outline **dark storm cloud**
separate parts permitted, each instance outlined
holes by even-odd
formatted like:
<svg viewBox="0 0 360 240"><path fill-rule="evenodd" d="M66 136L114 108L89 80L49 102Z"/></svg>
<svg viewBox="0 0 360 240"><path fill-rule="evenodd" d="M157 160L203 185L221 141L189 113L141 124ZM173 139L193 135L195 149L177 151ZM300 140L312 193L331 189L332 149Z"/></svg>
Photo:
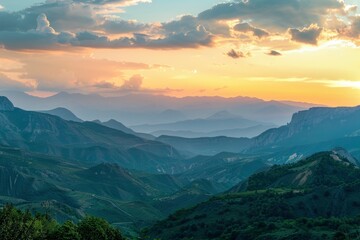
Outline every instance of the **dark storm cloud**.
<svg viewBox="0 0 360 240"><path fill-rule="evenodd" d="M324 28L321 28L316 25L311 25L307 28L299 29L289 29L289 32L293 41L295 41L308 44L317 45L318 41L318 39L323 29Z"/></svg>

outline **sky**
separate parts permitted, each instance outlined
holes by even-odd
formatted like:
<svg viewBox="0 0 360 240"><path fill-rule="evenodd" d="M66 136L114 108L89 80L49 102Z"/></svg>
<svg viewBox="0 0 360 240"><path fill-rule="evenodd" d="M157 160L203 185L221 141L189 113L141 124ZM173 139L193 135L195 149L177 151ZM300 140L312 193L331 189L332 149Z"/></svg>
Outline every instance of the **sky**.
<svg viewBox="0 0 360 240"><path fill-rule="evenodd" d="M287 100L316 103L332 106L349 106L360 105L360 21L359 0L232 0L228 1L208 0L184 0L180 1L154 0L0 0L0 90L24 91L34 95L45 96L63 91L110 96L129 94L160 94L178 97L193 96L221 96L226 97L247 96L270 100Z"/></svg>

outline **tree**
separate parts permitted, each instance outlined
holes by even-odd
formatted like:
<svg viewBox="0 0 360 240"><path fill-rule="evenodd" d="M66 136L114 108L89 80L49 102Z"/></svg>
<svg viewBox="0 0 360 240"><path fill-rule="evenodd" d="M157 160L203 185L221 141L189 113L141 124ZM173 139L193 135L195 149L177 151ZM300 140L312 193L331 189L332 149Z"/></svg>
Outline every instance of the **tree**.
<svg viewBox="0 0 360 240"><path fill-rule="evenodd" d="M105 240L122 240L124 239L121 234L120 231L114 228L106 221L100 218L95 217L87 216L78 224L78 231L81 237L81 239L86 240L96 240L100 239Z"/></svg>
<svg viewBox="0 0 360 240"><path fill-rule="evenodd" d="M66 222L55 230L50 238L52 240L80 240L81 238L80 234L78 232L77 226L71 221L66 221Z"/></svg>

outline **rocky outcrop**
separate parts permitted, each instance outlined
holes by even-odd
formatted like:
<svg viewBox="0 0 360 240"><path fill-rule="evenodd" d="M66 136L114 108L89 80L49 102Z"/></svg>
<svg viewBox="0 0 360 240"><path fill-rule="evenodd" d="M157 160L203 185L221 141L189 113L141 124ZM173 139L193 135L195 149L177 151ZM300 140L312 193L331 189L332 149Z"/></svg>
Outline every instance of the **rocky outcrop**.
<svg viewBox="0 0 360 240"><path fill-rule="evenodd" d="M290 123L289 124L276 129L272 129L265 132L254 139L254 147L259 147L282 144L289 145L297 145L313 143L325 141L329 141L335 139L353 136L357 136L357 134L360 130L360 106L356 107L321 108L312 108L308 110L299 112L294 114Z"/></svg>

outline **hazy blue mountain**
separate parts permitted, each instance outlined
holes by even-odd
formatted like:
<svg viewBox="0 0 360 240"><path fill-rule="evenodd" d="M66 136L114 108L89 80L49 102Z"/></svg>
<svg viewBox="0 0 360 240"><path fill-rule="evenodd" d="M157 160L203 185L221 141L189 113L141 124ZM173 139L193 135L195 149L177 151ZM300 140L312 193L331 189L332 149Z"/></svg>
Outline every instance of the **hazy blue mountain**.
<svg viewBox="0 0 360 240"><path fill-rule="evenodd" d="M91 164L105 162L115 162L126 168L144 170L155 172L179 171L177 162L180 156L174 148L168 145L158 142L148 140L91 122L85 122L81 123L63 120L62 118L47 114L35 112L25 111L15 107L12 111L0 111L0 144L7 146L19 148L30 151L58 156L80 162Z"/></svg>
<svg viewBox="0 0 360 240"><path fill-rule="evenodd" d="M259 146L275 145L280 146L292 146L302 144L310 144L320 142L328 141L339 138L360 136L360 107L339 107L337 108L312 108L306 111L301 111L294 114L290 123L279 128L269 130L254 139L254 147Z"/></svg>
<svg viewBox="0 0 360 240"><path fill-rule="evenodd" d="M187 116L183 113L180 111L171 109L167 109L154 116L154 119L150 122L160 123L164 123L178 121L182 121L187 119Z"/></svg>
<svg viewBox="0 0 360 240"><path fill-rule="evenodd" d="M83 122L83 120L79 118L73 113L69 110L65 108L57 107L59 108L51 109L53 110L40 111L40 112L48 114L57 116L65 120L70 121L79 122Z"/></svg>
<svg viewBox="0 0 360 240"><path fill-rule="evenodd" d="M271 123L263 123L243 118L243 117L232 114L226 111L222 111L214 114L209 117L202 119L195 119L176 122L172 123L156 124L154 125L148 124L133 126L131 127L134 129L141 132L151 133L157 135L168 135L184 137L202 137L223 136L223 134L227 134L234 129L238 129L238 131L232 132L233 136L236 133L241 134L241 132L247 136L238 135L235 137L252 137L257 135L271 128L276 126Z"/></svg>
<svg viewBox="0 0 360 240"><path fill-rule="evenodd" d="M181 151L196 154L212 155L224 151L232 152L261 153L273 153L272 157L267 160L274 164L279 163L294 162L319 151L323 151L337 147L342 147L349 149L350 153L357 157L360 157L360 107L340 107L338 108L312 108L308 110L299 112L294 114L290 123L281 127L268 130L258 136L251 138L236 138L222 137L186 138L166 136L161 136L157 139L162 142L169 144Z"/></svg>
<svg viewBox="0 0 360 240"><path fill-rule="evenodd" d="M288 124L279 128L269 130L251 140L252 142L246 152L270 152L280 152L279 156L273 158L280 163L296 161L304 157L319 151L323 151L337 147L342 147L348 149L353 156L360 157L360 107L339 107L337 108L314 108L294 114L292 121Z"/></svg>
<svg viewBox="0 0 360 240"><path fill-rule="evenodd" d="M261 125L257 125L249 127L245 128L227 129L226 129L208 132L203 132L183 131L161 130L153 132L151 132L151 135L156 136L158 137L163 135L179 137L188 138L196 138L215 137L224 136L228 137L237 138L245 137L249 138L257 136L262 133L272 128L277 127L274 125L265 125L267 126Z"/></svg>
<svg viewBox="0 0 360 240"><path fill-rule="evenodd" d="M155 137L149 134L142 133L138 133L127 127L120 122L113 119L104 122L102 122L99 120L92 121L98 124L124 132L130 134L143 138L153 140L155 139ZM40 112L60 117L61 118L68 121L80 122L84 122L83 120L79 118L73 113L69 110L68 109L59 107L52 110L42 111L38 111Z"/></svg>
<svg viewBox="0 0 360 240"><path fill-rule="evenodd" d="M156 140L170 145L182 152L184 154L189 156L200 155L206 155L211 156L223 152L231 152L238 153L248 148L252 142L251 139L245 138L216 137L192 138L186 138L170 136L159 136Z"/></svg>
<svg viewBox="0 0 360 240"><path fill-rule="evenodd" d="M226 98L218 97L192 97L178 98L166 96L146 94L133 94L115 97L105 97L94 94L87 95L83 94L61 92L51 97L43 98L36 97L20 92L6 92L2 91L0 94L6 96L17 106L24 109L35 110L52 109L61 106L72 110L78 116L82 119L87 120L99 119L103 121L110 119L116 119L128 126L146 124L153 124L169 122L182 121L186 119L193 119L206 118L214 113L226 110L237 115L260 122L266 121L279 125L285 124L291 119L291 115L297 111L306 109L317 105L293 102L265 101L260 99L245 97Z"/></svg>
<svg viewBox="0 0 360 240"><path fill-rule="evenodd" d="M236 119L240 118L241 120L241 116L239 116L228 111L224 110L222 111L220 111L215 113L208 117L207 118L208 120L212 120L227 119Z"/></svg>
<svg viewBox="0 0 360 240"><path fill-rule="evenodd" d="M166 219L157 223L143 233L143 237L147 237L151 239L230 239L357 239L359 229L358 225L360 210L359 198L360 194L359 180L360 176L360 169L351 163L349 159L334 151L329 151L316 154L295 164L280 166L275 166L265 171L253 175L230 192L219 195L193 207L175 212Z"/></svg>
<svg viewBox="0 0 360 240"><path fill-rule="evenodd" d="M104 126L118 130L122 131L126 133L134 135L145 139L153 140L156 138L150 134L143 133L139 133L134 131L126 126L120 122L113 119L110 120L105 122L97 121L93 121Z"/></svg>

